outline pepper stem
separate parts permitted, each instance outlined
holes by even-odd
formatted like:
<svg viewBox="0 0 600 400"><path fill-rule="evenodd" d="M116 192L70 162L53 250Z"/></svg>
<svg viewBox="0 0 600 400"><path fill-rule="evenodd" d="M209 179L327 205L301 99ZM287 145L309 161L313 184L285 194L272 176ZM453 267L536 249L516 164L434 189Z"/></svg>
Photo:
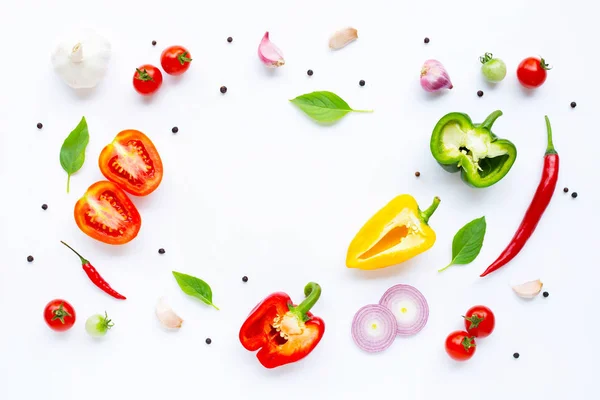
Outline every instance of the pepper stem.
<svg viewBox="0 0 600 400"><path fill-rule="evenodd" d="M82 263L82 265L89 264L90 262L82 256L70 246L63 241L60 242L67 247L76 254L78 255Z"/></svg>
<svg viewBox="0 0 600 400"><path fill-rule="evenodd" d="M552 137L552 131L549 119L546 115L545 117L546 124L547 130L547 142L548 140L547 148L545 154L545 155L556 154L558 154L557 153L554 147Z"/></svg>
<svg viewBox="0 0 600 400"><path fill-rule="evenodd" d="M420 212L420 217L423 222L427 224L430 218L436 210L438 207L440 203L440 198L436 196L435 198L434 196L433 203L424 211Z"/></svg>
<svg viewBox="0 0 600 400"><path fill-rule="evenodd" d="M302 315L302 317L305 317L307 312L314 306L320 297L321 293L321 289L320 285L314 282L309 282L304 289L305 299L296 307L294 307L294 310Z"/></svg>
<svg viewBox="0 0 600 400"><path fill-rule="evenodd" d="M491 130L493 124L497 118L503 115L502 111L498 110L496 110L489 115L480 126L488 130Z"/></svg>

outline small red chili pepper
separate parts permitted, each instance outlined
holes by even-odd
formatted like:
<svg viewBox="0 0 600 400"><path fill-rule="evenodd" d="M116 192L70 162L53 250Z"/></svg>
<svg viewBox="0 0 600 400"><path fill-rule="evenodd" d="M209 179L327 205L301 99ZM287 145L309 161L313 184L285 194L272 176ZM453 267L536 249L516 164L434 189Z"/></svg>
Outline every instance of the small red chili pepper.
<svg viewBox="0 0 600 400"><path fill-rule="evenodd" d="M269 369L295 362L307 356L319 343L324 333L325 326L322 319L314 316L309 311L319 298L321 293L321 286L311 281L305 287L304 292L306 297L300 305L295 306L288 295L280 292L271 294L254 308L240 329L239 338L243 347L250 351L258 350L257 357L259 361L264 367Z"/></svg>
<svg viewBox="0 0 600 400"><path fill-rule="evenodd" d="M61 243L67 247L76 254L80 258L82 265L83 269L89 278L97 287L101 289L105 292L113 297L119 299L124 300L127 298L117 292L103 279L95 268L91 264L87 259L83 258L80 254L67 244L61 240Z"/></svg>
<svg viewBox="0 0 600 400"><path fill-rule="evenodd" d="M494 263L493 263L479 276L483 277L500 268L512 260L521 250L534 231L553 195L557 182L559 170L559 158L558 154L554 148L552 140L552 132L549 119L545 115L548 142L545 154L542 177L532 201L526 213L520 226L509 244Z"/></svg>

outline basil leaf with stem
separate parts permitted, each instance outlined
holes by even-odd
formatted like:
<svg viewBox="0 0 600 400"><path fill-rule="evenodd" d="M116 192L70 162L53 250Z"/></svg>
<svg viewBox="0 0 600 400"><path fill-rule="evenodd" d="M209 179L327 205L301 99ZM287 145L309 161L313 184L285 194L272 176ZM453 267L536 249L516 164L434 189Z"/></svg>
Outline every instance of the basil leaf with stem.
<svg viewBox="0 0 600 400"><path fill-rule="evenodd" d="M464 226L455 234L452 245L452 261L445 267L439 270L438 272L443 271L453 265L458 264L467 264L473 261L478 255L483 245L483 242L486 230L486 222L485 217L481 217L470 222Z"/></svg>
<svg viewBox="0 0 600 400"><path fill-rule="evenodd" d="M220 309L212 303L212 291L209 285L204 281L198 278L185 274L174 271L171 271L175 278L182 291L188 295L195 297L199 299L206 304L211 306L218 310Z"/></svg>
<svg viewBox="0 0 600 400"><path fill-rule="evenodd" d="M78 171L83 166L85 159L85 151L89 141L89 133L87 123L85 117L82 117L80 122L64 141L60 151L60 162L62 167L68 175L67 184L67 193L69 193L71 175Z"/></svg>
<svg viewBox="0 0 600 400"><path fill-rule="evenodd" d="M334 122L340 119L350 112L370 113L374 110L353 110L344 100L334 93L327 91L316 91L314 92L305 94L289 100L294 104L300 108L305 113L314 120L327 123Z"/></svg>

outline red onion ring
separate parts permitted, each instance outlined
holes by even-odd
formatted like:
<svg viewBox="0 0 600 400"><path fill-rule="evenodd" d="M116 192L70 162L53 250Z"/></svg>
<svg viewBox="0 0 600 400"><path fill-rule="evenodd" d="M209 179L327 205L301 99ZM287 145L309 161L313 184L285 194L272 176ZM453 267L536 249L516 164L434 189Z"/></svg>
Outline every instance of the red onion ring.
<svg viewBox="0 0 600 400"><path fill-rule="evenodd" d="M397 331L397 324L396 319L392 312L384 306L376 304L367 305L358 310L354 317L352 324L352 337L358 347L367 352L373 353L382 351L391 346L395 339Z"/></svg>
<svg viewBox="0 0 600 400"><path fill-rule="evenodd" d="M403 284L398 284L388 289L383 295L379 304L389 309L394 316L397 322L397 335L402 336L408 336L416 334L424 328L428 320L429 314L429 309L427 301L421 292L412 286Z"/></svg>

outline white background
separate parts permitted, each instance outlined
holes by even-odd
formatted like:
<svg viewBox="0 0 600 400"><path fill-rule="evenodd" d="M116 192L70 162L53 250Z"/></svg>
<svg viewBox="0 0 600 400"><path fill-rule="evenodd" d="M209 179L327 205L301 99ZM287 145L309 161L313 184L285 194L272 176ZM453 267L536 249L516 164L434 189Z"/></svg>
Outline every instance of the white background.
<svg viewBox="0 0 600 400"><path fill-rule="evenodd" d="M388 1L235 1L207 2L106 0L102 2L21 0L0 5L2 52L0 102L0 214L2 328L0 332L0 398L6 400L232 398L263 399L346 398L462 399L591 398L598 369L597 258L597 109L597 21L586 0L545 0L392 2ZM101 150L121 129L136 128L149 135L162 155L166 173L159 189L149 197L133 199L144 219L138 239L122 247L106 246L82 234L73 220L73 206L89 185L103 178L96 163ZM312 311L326 320L326 333L320 345L302 362L268 371L238 343L238 330L253 305L274 291L284 291L300 302L304 285L312 279L323 286L323 295ZM344 262L348 244L364 222L393 196L410 193L425 208L436 194L443 200L430 225L439 235L433 249L403 265L374 272L347 270ZM514 142L520 152L512 170L497 186L474 190L440 168L429 152L429 138L436 121L449 111L462 111L479 123L496 108L505 113L494 125L495 133ZM424 293L432 309L427 327L415 337L399 339L384 354L363 354L350 339L350 323L358 307L376 302L387 288L396 283L411 283ZM49 58L59 34L80 25L94 27L112 42L113 52L107 77L90 95L78 95L53 74ZM511 264L482 280L479 275L511 239L539 181L546 146L544 115L550 116L561 161L558 190L530 242ZM474 304L486 304L496 312L497 326L493 335L480 341L475 358L458 365L443 352L445 335L462 327L461 315ZM149 101L136 94L131 85L134 68L145 63L159 64L161 50L174 43L189 47L194 60L189 71L179 79L166 76L161 91ZM374 114L352 114L330 127L319 126L287 101L312 90L332 90L355 108L374 108ZM452 235L465 223L484 214L489 225L483 249L475 262L436 273L450 260ZM65 194L66 174L59 165L59 146L84 115L91 129L86 164L71 180L71 194ZM520 59L541 54L554 66L544 86L532 92L522 90L514 73ZM65 298L75 306L78 318L73 330L59 335L46 328L41 314L46 303L53 298ZM455 88L439 96L426 94L417 83L421 64L432 57L446 65ZM211 285L220 313L183 294L170 273L174 270L201 277ZM89 282L76 257L58 242L65 239L91 261L115 288L129 297L124 303L108 297ZM264 69L255 52L265 30L286 55L286 66L274 71ZM488 50L508 65L507 79L493 88L482 81L478 57ZM154 304L164 295L186 322L178 333L163 332L154 314ZM106 310L116 325L103 340L92 340L83 330L86 317ZM522 302L509 286L540 277L551 296ZM358 28L360 39L337 53L327 50L329 34L348 25ZM580 194L575 200L561 192L564 185Z"/></svg>

